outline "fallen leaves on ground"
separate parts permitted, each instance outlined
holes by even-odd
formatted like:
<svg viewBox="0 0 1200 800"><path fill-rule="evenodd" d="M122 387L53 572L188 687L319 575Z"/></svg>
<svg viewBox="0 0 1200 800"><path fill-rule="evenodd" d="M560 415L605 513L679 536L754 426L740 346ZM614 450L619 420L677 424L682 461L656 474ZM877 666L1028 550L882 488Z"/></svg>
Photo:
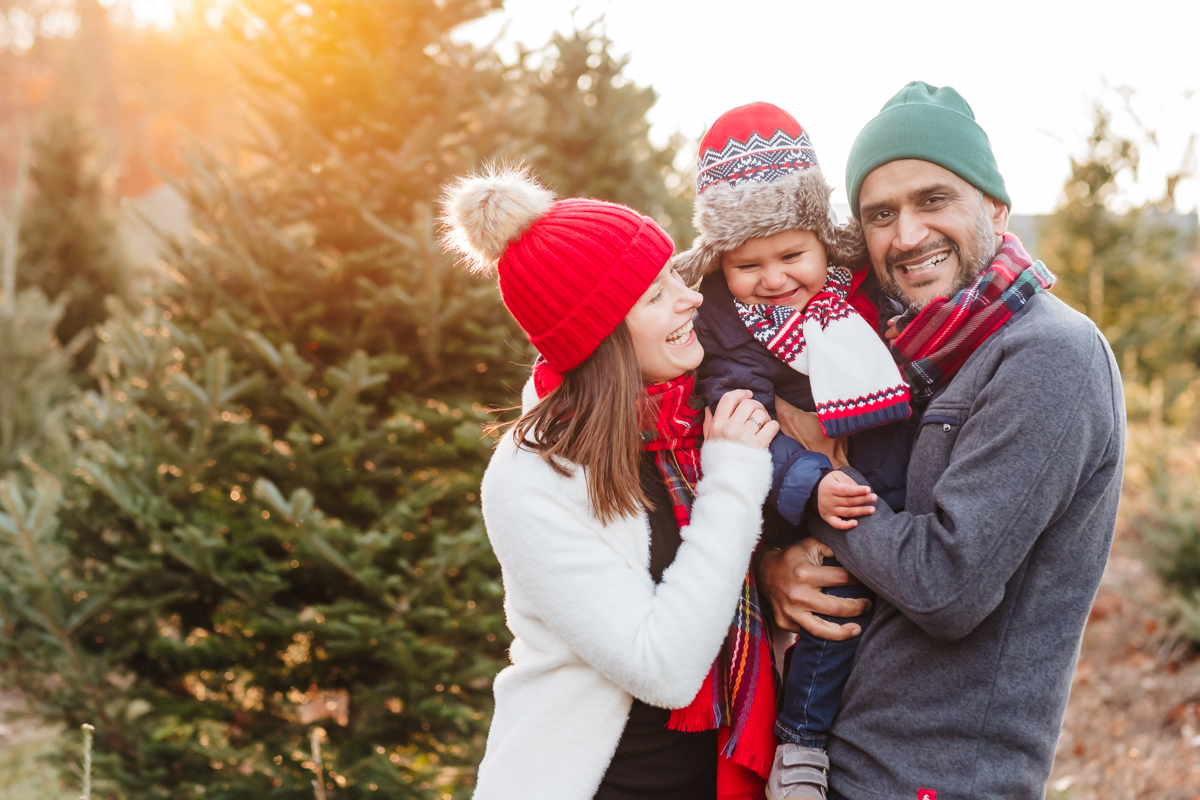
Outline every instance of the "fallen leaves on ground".
<svg viewBox="0 0 1200 800"><path fill-rule="evenodd" d="M1047 797L1059 800L1200 800L1200 652L1163 623L1168 601L1156 576L1138 557L1140 542L1126 528L1117 540L1087 626Z"/></svg>

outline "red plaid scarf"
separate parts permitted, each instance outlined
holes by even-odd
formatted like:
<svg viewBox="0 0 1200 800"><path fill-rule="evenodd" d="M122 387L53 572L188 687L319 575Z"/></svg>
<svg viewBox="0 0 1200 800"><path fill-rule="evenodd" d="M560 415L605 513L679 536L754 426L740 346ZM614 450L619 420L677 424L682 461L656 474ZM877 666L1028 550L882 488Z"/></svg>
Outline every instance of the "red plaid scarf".
<svg viewBox="0 0 1200 800"><path fill-rule="evenodd" d="M892 345L900 356L902 373L910 385L915 399L926 401L957 372L973 352L996 331L1035 294L1052 286L1057 278L1040 261L1034 262L1015 235L1005 232L1001 246L989 267L970 285L950 299L938 298L906 322L903 317L899 323L903 331Z"/></svg>
<svg viewBox="0 0 1200 800"><path fill-rule="evenodd" d="M644 450L655 453L655 460L663 476L670 495L675 516L680 528L689 524L691 507L695 486L700 476L700 447L703 436L703 398L694 393L694 373L689 373L669 381L646 386L647 395L639 403L639 426Z"/></svg>
<svg viewBox="0 0 1200 800"><path fill-rule="evenodd" d="M672 711L668 727L678 731L700 731L721 728L722 759L718 772L718 798L742 796L747 790L756 791L757 782L742 773L744 767L765 778L769 772L775 745L773 730L776 709L774 680L769 639L763 624L752 570L748 570L726 641L700 691L688 707ZM695 391L695 374L689 373L671 381L649 385L639 410L644 449L655 453L656 461L670 494L675 514L681 528L689 525L691 507L700 473L700 448L703 425L703 399Z"/></svg>

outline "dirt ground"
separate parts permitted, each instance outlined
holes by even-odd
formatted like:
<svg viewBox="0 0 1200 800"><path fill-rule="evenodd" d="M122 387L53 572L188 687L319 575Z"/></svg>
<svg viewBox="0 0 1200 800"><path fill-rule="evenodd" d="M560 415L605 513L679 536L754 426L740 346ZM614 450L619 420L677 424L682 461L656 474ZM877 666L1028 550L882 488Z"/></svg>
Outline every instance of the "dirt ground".
<svg viewBox="0 0 1200 800"><path fill-rule="evenodd" d="M1163 623L1166 600L1156 576L1133 554L1139 549L1131 534L1119 535L1087 628L1047 797L1053 800L1200 800L1200 648L1186 646ZM75 796L61 787L45 759L56 731L27 720L6 718L24 706L18 693L0 690L0 798L7 800L42 800Z"/></svg>
<svg viewBox="0 0 1200 800"><path fill-rule="evenodd" d="M1163 626L1165 602L1160 582L1134 553L1139 548L1132 534L1125 532L1117 538L1085 635L1047 798L1084 800L1200 800L1200 650L1180 642L1178 635Z"/></svg>

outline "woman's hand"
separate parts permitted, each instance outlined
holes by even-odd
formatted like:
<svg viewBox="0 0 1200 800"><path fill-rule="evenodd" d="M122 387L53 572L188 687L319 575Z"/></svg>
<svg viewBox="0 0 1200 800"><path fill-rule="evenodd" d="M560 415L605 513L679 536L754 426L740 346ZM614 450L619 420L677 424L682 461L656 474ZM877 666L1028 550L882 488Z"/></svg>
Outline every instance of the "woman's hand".
<svg viewBox="0 0 1200 800"><path fill-rule="evenodd" d="M829 459L834 469L848 465L848 449L846 436L833 439L825 437L817 414L803 411L777 397L775 402L781 430L810 451L823 454Z"/></svg>
<svg viewBox="0 0 1200 800"><path fill-rule="evenodd" d="M735 390L727 393L718 402L715 413L705 408L704 436L706 440L726 440L765 450L780 427L770 416L762 404L754 399L750 390Z"/></svg>
<svg viewBox="0 0 1200 800"><path fill-rule="evenodd" d="M756 573L758 586L769 599L776 625L782 629L797 633L802 629L817 637L833 641L842 641L861 634L861 626L854 623L839 624L822 619L817 614L848 618L861 615L870 608L870 599L841 598L822 593L824 588L859 583L843 567L821 566L823 558L834 555L829 548L814 538L808 538L784 550L769 550L759 558Z"/></svg>

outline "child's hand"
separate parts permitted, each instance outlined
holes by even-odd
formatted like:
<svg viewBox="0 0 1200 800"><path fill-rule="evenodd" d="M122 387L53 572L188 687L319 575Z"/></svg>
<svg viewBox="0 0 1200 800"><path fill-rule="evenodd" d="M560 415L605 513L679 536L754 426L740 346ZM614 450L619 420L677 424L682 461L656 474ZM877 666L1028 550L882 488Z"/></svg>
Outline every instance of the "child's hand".
<svg viewBox="0 0 1200 800"><path fill-rule="evenodd" d="M886 329L884 333L884 341L890 345L894 340L898 338L901 332L897 327L897 321L900 319L898 315L887 320L886 325Z"/></svg>
<svg viewBox="0 0 1200 800"><path fill-rule="evenodd" d="M875 512L875 507L867 504L877 502L878 496L871 492L870 487L860 485L845 473L835 471L828 474L819 484L817 501L818 513L830 526L840 530L848 530L858 525L856 520L842 518L866 516Z"/></svg>

